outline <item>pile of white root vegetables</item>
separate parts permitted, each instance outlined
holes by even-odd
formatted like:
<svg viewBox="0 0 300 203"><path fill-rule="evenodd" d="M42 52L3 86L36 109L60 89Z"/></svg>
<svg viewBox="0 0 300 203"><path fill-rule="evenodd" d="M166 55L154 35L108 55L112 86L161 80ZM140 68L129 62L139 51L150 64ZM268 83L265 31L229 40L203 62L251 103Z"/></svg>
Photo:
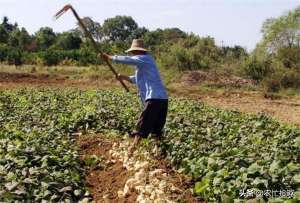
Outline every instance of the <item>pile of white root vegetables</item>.
<svg viewBox="0 0 300 203"><path fill-rule="evenodd" d="M151 153L143 149L136 150L132 153L129 153L130 143L127 138L119 143L114 143L112 149L110 150L110 154L112 158L112 162L117 160L123 163L123 167L135 174L127 180L123 190L118 191L119 198L123 198L129 195L133 192L138 194L136 202L141 203L169 203L174 202L173 198L174 194L179 194L183 191L176 187L170 182L171 178L164 169L155 168L153 164L153 153L157 153L158 149L156 145Z"/></svg>

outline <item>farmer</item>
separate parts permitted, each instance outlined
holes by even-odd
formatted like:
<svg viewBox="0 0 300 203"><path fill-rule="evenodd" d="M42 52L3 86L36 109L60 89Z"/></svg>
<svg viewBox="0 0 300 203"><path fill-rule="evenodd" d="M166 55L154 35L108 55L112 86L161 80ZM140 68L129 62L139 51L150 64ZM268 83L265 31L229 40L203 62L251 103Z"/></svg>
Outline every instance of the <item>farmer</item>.
<svg viewBox="0 0 300 203"><path fill-rule="evenodd" d="M135 138L132 147L133 149L138 143L141 138L145 138L151 133L155 135L158 141L160 140L162 135L162 130L165 125L168 107L168 98L166 89L162 81L155 61L152 57L144 47L142 39L134 39L130 48L125 51L133 56L112 56L105 53L102 56L103 60L112 60L113 62L136 66L135 67L135 75L129 76L118 74L117 80L124 80L137 85L143 106L143 110L137 123L136 131L132 132L130 135Z"/></svg>

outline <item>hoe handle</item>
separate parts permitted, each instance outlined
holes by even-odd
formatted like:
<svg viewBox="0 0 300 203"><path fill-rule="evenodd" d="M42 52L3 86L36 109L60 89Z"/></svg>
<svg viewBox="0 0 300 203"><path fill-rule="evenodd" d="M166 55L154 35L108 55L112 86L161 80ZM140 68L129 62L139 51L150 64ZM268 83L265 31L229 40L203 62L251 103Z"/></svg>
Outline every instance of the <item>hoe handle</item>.
<svg viewBox="0 0 300 203"><path fill-rule="evenodd" d="M73 7L70 7L75 17L78 21L84 32L87 38L88 37L92 43L93 46L97 52L103 54L103 53L99 47L97 45L91 34L88 31L86 27L77 13ZM115 69L108 60L105 60L105 61L107 65L113 73L114 74L116 78L118 78L118 74ZM123 81L118 79L119 81L126 91L127 92L129 92L129 90L128 88Z"/></svg>

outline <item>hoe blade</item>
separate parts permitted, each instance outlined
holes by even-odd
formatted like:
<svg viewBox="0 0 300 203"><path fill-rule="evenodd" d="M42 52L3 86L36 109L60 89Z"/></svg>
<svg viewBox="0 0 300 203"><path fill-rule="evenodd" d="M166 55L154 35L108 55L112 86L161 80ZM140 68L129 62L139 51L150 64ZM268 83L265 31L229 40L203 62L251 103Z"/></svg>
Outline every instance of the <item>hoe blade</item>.
<svg viewBox="0 0 300 203"><path fill-rule="evenodd" d="M56 20L60 17L66 12L73 7L69 4L65 6L59 11L55 14L54 19L56 19Z"/></svg>

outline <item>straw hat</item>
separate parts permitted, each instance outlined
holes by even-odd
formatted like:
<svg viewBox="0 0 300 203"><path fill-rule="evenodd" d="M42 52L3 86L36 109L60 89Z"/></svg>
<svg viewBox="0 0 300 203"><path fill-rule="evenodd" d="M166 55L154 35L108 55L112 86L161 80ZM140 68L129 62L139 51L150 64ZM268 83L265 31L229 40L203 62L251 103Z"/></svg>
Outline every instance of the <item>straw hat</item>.
<svg viewBox="0 0 300 203"><path fill-rule="evenodd" d="M138 51L146 51L148 50L144 48L143 41L142 39L133 39L131 46L128 50L125 51L128 52L129 52L137 50Z"/></svg>

